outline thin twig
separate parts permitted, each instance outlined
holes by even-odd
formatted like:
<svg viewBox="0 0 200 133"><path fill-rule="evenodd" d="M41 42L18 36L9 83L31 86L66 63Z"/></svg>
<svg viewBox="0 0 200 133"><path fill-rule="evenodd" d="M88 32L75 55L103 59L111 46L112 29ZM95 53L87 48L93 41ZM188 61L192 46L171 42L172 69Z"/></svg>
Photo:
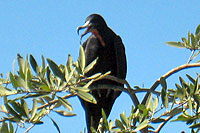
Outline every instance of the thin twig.
<svg viewBox="0 0 200 133"><path fill-rule="evenodd" d="M57 103L58 101L58 99L51 101L48 103L41 105L43 106L38 107L38 110L42 109L53 104ZM64 99L69 98L75 96L75 94L69 94L62 97Z"/></svg>
<svg viewBox="0 0 200 133"><path fill-rule="evenodd" d="M30 126L24 133L28 133L29 130L35 126L34 124Z"/></svg>
<svg viewBox="0 0 200 133"><path fill-rule="evenodd" d="M161 118L161 117L166 115L172 112L172 111L177 109L182 106L190 100L187 100L185 101L184 102L180 104L176 107L170 111L164 113L160 116L153 120L155 120ZM160 132L160 131L165 124L176 115L172 115L174 116L168 116L170 117L166 118L164 122L160 124L160 125L155 132L156 133Z"/></svg>
<svg viewBox="0 0 200 133"><path fill-rule="evenodd" d="M193 54L194 56L195 49L193 49L187 63L188 65L192 60Z"/></svg>
<svg viewBox="0 0 200 133"><path fill-rule="evenodd" d="M139 104L139 101L137 97L138 96L136 96L134 91L126 80L120 79L116 77L110 75L107 75L101 79L108 79L119 83L124 84L127 86L127 87L128 88L123 90L128 93L132 100L136 108Z"/></svg>

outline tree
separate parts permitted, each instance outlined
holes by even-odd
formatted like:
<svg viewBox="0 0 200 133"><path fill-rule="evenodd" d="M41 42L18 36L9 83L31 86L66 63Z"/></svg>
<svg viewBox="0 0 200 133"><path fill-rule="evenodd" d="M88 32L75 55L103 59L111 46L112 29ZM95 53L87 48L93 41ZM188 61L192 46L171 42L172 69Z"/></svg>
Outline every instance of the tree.
<svg viewBox="0 0 200 133"><path fill-rule="evenodd" d="M109 132L135 132L139 131L144 132L160 132L167 122L183 121L188 124L192 132L198 132L200 129L200 95L199 74L195 77L191 77L190 75L186 74L188 81L186 81L181 77L179 77L180 83L175 83L176 88L172 89L168 89L166 79L175 73L187 68L188 69L195 67L200 67L200 63L191 63L192 60L197 57L200 52L200 24L196 30L195 34L188 32L188 36L187 39L183 37L181 42L166 42L168 45L180 48L185 48L191 50L191 55L186 64L173 69L160 77L150 88L142 88L138 86L131 87L128 82L109 75L109 72L104 74L98 73L90 77L85 77L84 74L92 69L98 59L94 60L91 64L85 67L85 55L82 47L80 47L79 58L75 63L69 54L66 65L58 65L51 59L47 58L47 65L44 57L42 55L42 64L40 67L32 55L26 56L25 60L21 55L17 55L18 67L17 71L10 72L8 76L4 78L2 73L0 80L0 95L4 102L1 106L1 112L3 113L0 120L1 124L0 128L1 132L11 133L16 132L18 128L26 128L26 133L38 124L43 124L42 117L48 117L52 120L59 133L60 129L55 120L48 116L49 113L53 111L60 115L67 117L77 115L72 112L73 107L67 100L77 95L88 102L96 103L95 98L89 93L90 89L96 89L94 88L89 88L91 83L97 80L105 78L125 84L126 88L115 86L109 86L110 89L118 89L128 93L132 100L134 105L130 114L120 113L120 119L116 119L115 122L107 120L106 115L102 109L102 115L103 117L97 132L99 132L103 129ZM136 93L146 92L141 103L139 101L136 95ZM33 105L29 106L26 102L31 99ZM159 91L159 85L161 85L161 89ZM63 97L63 93L68 94ZM60 108L62 106L66 109Z"/></svg>

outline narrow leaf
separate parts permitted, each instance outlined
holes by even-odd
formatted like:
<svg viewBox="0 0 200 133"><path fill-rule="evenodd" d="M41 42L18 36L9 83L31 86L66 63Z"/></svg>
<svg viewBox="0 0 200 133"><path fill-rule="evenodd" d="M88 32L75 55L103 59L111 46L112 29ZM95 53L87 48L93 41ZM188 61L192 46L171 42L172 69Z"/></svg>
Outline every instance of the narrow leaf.
<svg viewBox="0 0 200 133"><path fill-rule="evenodd" d="M59 77L61 80L65 81L64 75L61 71L57 64L50 59L47 59L47 61L49 65L55 76Z"/></svg>
<svg viewBox="0 0 200 133"><path fill-rule="evenodd" d="M14 109L15 110L21 115L25 116L26 118L26 114L24 110L20 104L19 103L12 100L12 101L9 102L12 106Z"/></svg>
<svg viewBox="0 0 200 133"><path fill-rule="evenodd" d="M155 119L150 122L154 123L161 123L165 121L165 119L161 118L157 118L159 119Z"/></svg>
<svg viewBox="0 0 200 133"><path fill-rule="evenodd" d="M68 109L70 110L68 111L72 111L72 107L70 103L65 99L64 99L61 97L57 96L59 101L63 104L63 106L67 108Z"/></svg>
<svg viewBox="0 0 200 133"><path fill-rule="evenodd" d="M57 123L50 117L49 117L53 123L59 133L61 133L60 129Z"/></svg>
<svg viewBox="0 0 200 133"><path fill-rule="evenodd" d="M73 60L71 55L69 53L68 58L66 66L67 66L69 72L73 71L72 70Z"/></svg>
<svg viewBox="0 0 200 133"><path fill-rule="evenodd" d="M29 111L28 106L25 100L24 99L20 99L21 105L24 110L25 114L26 112L26 117L29 118Z"/></svg>
<svg viewBox="0 0 200 133"><path fill-rule="evenodd" d="M88 102L90 102L96 104L97 102L95 98L89 93L88 93L81 91L76 91L78 96L84 100Z"/></svg>
<svg viewBox="0 0 200 133"><path fill-rule="evenodd" d="M0 129L1 133L9 133L8 126L8 124L4 121L2 124L2 125Z"/></svg>
<svg viewBox="0 0 200 133"><path fill-rule="evenodd" d="M80 65L80 66L82 73L85 68L85 53L83 47L80 45L79 60L78 58Z"/></svg>
<svg viewBox="0 0 200 133"><path fill-rule="evenodd" d="M120 120L116 119L115 121L115 125L122 130L126 129L125 128L123 124Z"/></svg>
<svg viewBox="0 0 200 133"><path fill-rule="evenodd" d="M200 33L200 25L198 25L196 29L195 35L198 35L196 34Z"/></svg>
<svg viewBox="0 0 200 133"><path fill-rule="evenodd" d="M77 87L73 89L76 90L85 92L89 92L90 90L90 89L83 87Z"/></svg>
<svg viewBox="0 0 200 133"><path fill-rule="evenodd" d="M123 124L127 127L129 122L128 123L128 118L126 116L124 112L120 114L120 118Z"/></svg>
<svg viewBox="0 0 200 133"><path fill-rule="evenodd" d="M166 91L167 88L167 84L165 78L161 77L160 80L161 85Z"/></svg>
<svg viewBox="0 0 200 133"><path fill-rule="evenodd" d="M165 88L162 88L161 95L161 99L163 104L166 109L168 108L168 96Z"/></svg>
<svg viewBox="0 0 200 133"><path fill-rule="evenodd" d="M31 54L29 58L30 58L30 63L32 67L36 74L38 74L38 65L35 59Z"/></svg>
<svg viewBox="0 0 200 133"><path fill-rule="evenodd" d="M14 133L14 127L12 123L13 122L9 122L9 124L10 132L8 133Z"/></svg>
<svg viewBox="0 0 200 133"><path fill-rule="evenodd" d="M166 42L167 45L179 48L184 48L186 47L179 42Z"/></svg>
<svg viewBox="0 0 200 133"><path fill-rule="evenodd" d="M96 63L98 59L97 57L95 60L91 62L88 66L85 67L84 72L85 73L86 73L92 69Z"/></svg>
<svg viewBox="0 0 200 133"><path fill-rule="evenodd" d="M136 132L148 126L149 121L148 120L144 120L134 131Z"/></svg>
<svg viewBox="0 0 200 133"><path fill-rule="evenodd" d="M107 122L107 117L104 110L102 108L102 113L104 126L105 126L107 130L109 129L108 120Z"/></svg>
<svg viewBox="0 0 200 133"><path fill-rule="evenodd" d="M10 114L12 115L19 120L21 119L21 118L17 112L11 107L10 106L8 103L5 103L5 106L9 113Z"/></svg>
<svg viewBox="0 0 200 133"><path fill-rule="evenodd" d="M195 84L195 79L190 76L191 75L186 74L186 75L190 81L194 84Z"/></svg>
<svg viewBox="0 0 200 133"><path fill-rule="evenodd" d="M55 110L55 112L62 116L67 116L67 117L71 116L75 116L77 115L71 112L60 110Z"/></svg>
<svg viewBox="0 0 200 133"><path fill-rule="evenodd" d="M190 128L194 128L192 129L196 128L200 128L200 123L196 123L198 124L194 124L189 127Z"/></svg>
<svg viewBox="0 0 200 133"><path fill-rule="evenodd" d="M19 87L19 86L13 74L10 72L9 77L12 84L15 89L18 87Z"/></svg>
<svg viewBox="0 0 200 133"><path fill-rule="evenodd" d="M31 112L31 116L30 121L33 120L36 114L37 110L37 100L35 99L33 99L33 104Z"/></svg>

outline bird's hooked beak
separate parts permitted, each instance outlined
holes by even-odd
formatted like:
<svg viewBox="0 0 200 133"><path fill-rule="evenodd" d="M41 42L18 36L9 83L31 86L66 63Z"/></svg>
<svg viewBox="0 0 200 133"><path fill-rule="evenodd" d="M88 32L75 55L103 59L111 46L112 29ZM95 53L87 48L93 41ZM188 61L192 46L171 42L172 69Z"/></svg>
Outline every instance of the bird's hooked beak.
<svg viewBox="0 0 200 133"><path fill-rule="evenodd" d="M80 42L81 44L82 37L88 33L92 31L92 23L91 25L90 21L88 21L82 26L80 26L77 28L77 32L79 36L79 31L83 29L87 28L83 34L82 34L80 38Z"/></svg>

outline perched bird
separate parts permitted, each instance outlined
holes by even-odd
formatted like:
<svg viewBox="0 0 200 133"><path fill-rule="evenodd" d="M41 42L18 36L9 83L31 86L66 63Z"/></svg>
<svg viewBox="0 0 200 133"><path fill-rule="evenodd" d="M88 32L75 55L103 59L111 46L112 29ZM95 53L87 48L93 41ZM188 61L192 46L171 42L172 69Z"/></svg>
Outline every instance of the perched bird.
<svg viewBox="0 0 200 133"><path fill-rule="evenodd" d="M92 14L87 17L84 25L77 28L77 32L79 33L79 30L86 28L85 32L81 36L81 38L88 33L92 33L89 37L82 45L84 49L86 58L86 65L90 64L94 60L98 57L96 64L94 66L85 76L91 76L97 73L101 73L103 74L109 71L111 72L111 75L121 79L126 79L127 65L126 60L125 49L120 36L116 35L107 25L103 17L97 14ZM90 127L97 129L100 120L102 116L102 108L103 108L107 117L108 117L111 111L113 105L116 99L121 93L121 91L107 88L100 89L96 88L97 89L91 90L91 94L96 98L97 104L90 103L85 101L80 98L81 103L85 111L86 116L87 128L89 133L91 132ZM123 87L123 84L118 83L110 80L105 79L101 79L91 84L92 88L93 87L104 84L105 85L115 86L119 86Z"/></svg>

